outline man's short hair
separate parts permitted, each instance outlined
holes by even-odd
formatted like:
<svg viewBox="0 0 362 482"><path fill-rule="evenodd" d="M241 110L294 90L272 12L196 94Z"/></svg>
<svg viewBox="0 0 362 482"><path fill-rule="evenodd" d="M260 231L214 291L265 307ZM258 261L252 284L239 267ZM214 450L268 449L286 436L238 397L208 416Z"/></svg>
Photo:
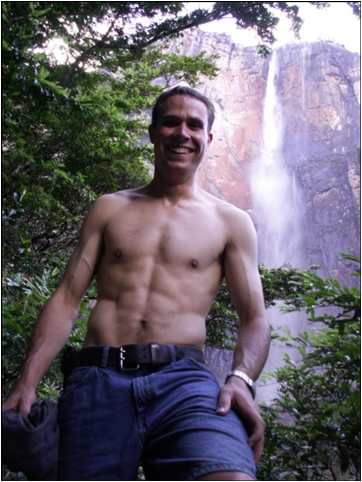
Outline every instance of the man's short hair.
<svg viewBox="0 0 362 482"><path fill-rule="evenodd" d="M196 90L188 86L179 85L164 92L158 97L154 106L152 110L152 117L151 126L155 127L157 124L161 114L163 105L168 98L172 96L179 95L187 96L195 98L204 103L207 109L208 117L208 123L207 127L209 132L211 129L214 121L215 115L215 109L213 103L205 96Z"/></svg>

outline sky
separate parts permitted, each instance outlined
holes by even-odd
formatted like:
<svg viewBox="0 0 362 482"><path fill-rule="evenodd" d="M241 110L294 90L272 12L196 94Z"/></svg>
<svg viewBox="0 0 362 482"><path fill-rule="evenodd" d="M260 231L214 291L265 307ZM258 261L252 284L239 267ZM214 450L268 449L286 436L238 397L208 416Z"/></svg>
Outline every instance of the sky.
<svg viewBox="0 0 362 482"><path fill-rule="evenodd" d="M355 52L360 52L360 22L359 18L352 14L352 9L344 2L331 2L329 8L319 9L307 2L287 2L299 6L300 15L304 22L300 34L300 42L311 42L321 40L330 40L343 45L349 50ZM223 19L199 27L204 31L226 33L231 36L235 43L241 43L245 46L256 45L261 42L255 33L249 29L241 29L237 27L233 19ZM290 28L290 23L282 14L275 35L277 40L274 44L275 47L289 43L294 43L298 42ZM207 4L212 5L212 2L187 2L190 9L199 8L204 8Z"/></svg>
<svg viewBox="0 0 362 482"><path fill-rule="evenodd" d="M346 2L332 2L328 8L323 9L319 9L307 2L289 2L287 3L299 5L300 15L304 21L300 33L300 40L297 39L290 28L290 23L282 14L277 28L274 34L277 40L272 46L277 47L288 43L305 42L311 42L321 40L330 40L343 45L349 50L355 52L360 52L360 20L352 13L352 9L348 6ZM219 20L200 26L202 30L210 32L217 32L230 35L232 39L235 43L239 43L245 46L257 45L261 42L256 33L250 29L242 29L237 27L234 19L230 18ZM59 39L53 39L49 44L47 52L61 62L65 62L69 54L63 41ZM212 7L213 2L185 2L187 11L191 11L198 8L203 8ZM109 24L99 25L99 32L108 30Z"/></svg>

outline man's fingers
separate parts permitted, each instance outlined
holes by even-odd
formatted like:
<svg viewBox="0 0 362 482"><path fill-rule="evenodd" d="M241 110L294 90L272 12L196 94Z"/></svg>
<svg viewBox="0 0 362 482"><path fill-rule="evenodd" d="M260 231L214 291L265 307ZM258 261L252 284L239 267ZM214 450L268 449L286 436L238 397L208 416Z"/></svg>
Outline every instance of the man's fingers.
<svg viewBox="0 0 362 482"><path fill-rule="evenodd" d="M19 410L22 416L26 417L29 413L32 405L36 398L35 391L32 390L24 392L26 391L15 390L3 404L2 407L2 411L13 410Z"/></svg>
<svg viewBox="0 0 362 482"><path fill-rule="evenodd" d="M264 423L258 414L253 419L249 418L249 423L246 422L249 435L249 444L253 447L257 445L260 441L260 440L264 441L265 425Z"/></svg>
<svg viewBox="0 0 362 482"><path fill-rule="evenodd" d="M253 446L258 443L258 442L264 438L264 427L262 426L255 426L249 438L249 442L251 446Z"/></svg>
<svg viewBox="0 0 362 482"><path fill-rule="evenodd" d="M235 398L234 408L240 415L242 419L246 425L250 435L254 433L257 427L264 428L264 424L257 408L254 401L250 398L245 398L244 395L237 394Z"/></svg>
<svg viewBox="0 0 362 482"><path fill-rule="evenodd" d="M252 432L249 438L249 444L253 450L254 454L255 462L258 463L261 457L263 451L264 445L264 437L265 427L264 423L260 420L259 419L254 427L253 426Z"/></svg>
<svg viewBox="0 0 362 482"><path fill-rule="evenodd" d="M237 412L244 423L248 433L249 439L249 444L253 450L256 463L258 462L262 454L264 446L264 440L265 424L261 417L260 413L248 390L244 391L236 391L228 386L224 386L220 391L217 413L222 415L227 413L231 407Z"/></svg>
<svg viewBox="0 0 362 482"><path fill-rule="evenodd" d="M32 404L33 404L36 399L36 395L34 391L30 391L32 392L27 392L22 398L19 407L20 411L23 416L26 416L30 413Z"/></svg>
<svg viewBox="0 0 362 482"><path fill-rule="evenodd" d="M7 400L7 401L3 403L2 407L2 411L5 411L10 410L16 407L18 405L15 403L11 403L11 401Z"/></svg>
<svg viewBox="0 0 362 482"><path fill-rule="evenodd" d="M261 457L263 451L264 445L264 438L262 435L262 437L252 443L251 442L249 438L249 441L250 445L253 450L254 454L255 462L258 463Z"/></svg>
<svg viewBox="0 0 362 482"><path fill-rule="evenodd" d="M264 423L256 406L254 402L246 401L244 397L239 394L236 398L237 403L234 404L234 408L239 412L241 418L244 422L248 432L249 438L249 444L253 450L256 463L259 460L262 454L264 443L265 423Z"/></svg>
<svg viewBox="0 0 362 482"><path fill-rule="evenodd" d="M223 387L220 391L218 403L217 412L218 414L223 415L227 413L230 409L231 405L231 392L225 387Z"/></svg>
<svg viewBox="0 0 362 482"><path fill-rule="evenodd" d="M20 398L16 396L12 395L2 404L2 411L5 411L14 409L18 409L19 407L20 402Z"/></svg>
<svg viewBox="0 0 362 482"><path fill-rule="evenodd" d="M253 450L256 463L258 463L259 460L262 454L264 446L264 437L265 427L264 423L260 419L257 423L253 429L252 433L249 438L249 443Z"/></svg>
<svg viewBox="0 0 362 482"><path fill-rule="evenodd" d="M27 416L30 412L32 403L30 400L22 400L19 406L19 410L20 412L23 417Z"/></svg>

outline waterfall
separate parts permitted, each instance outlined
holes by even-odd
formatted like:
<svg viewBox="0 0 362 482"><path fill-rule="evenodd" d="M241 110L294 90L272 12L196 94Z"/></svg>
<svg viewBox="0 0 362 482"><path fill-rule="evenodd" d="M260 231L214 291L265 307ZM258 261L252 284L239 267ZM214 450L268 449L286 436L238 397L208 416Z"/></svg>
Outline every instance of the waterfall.
<svg viewBox="0 0 362 482"><path fill-rule="evenodd" d="M306 96L307 90L305 84L306 75L307 71L307 62L309 53L309 49L307 44L303 44L303 45L300 51L300 68L301 102L301 107L304 114L306 107Z"/></svg>
<svg viewBox="0 0 362 482"><path fill-rule="evenodd" d="M302 267L303 263L301 222L302 216L302 206L297 178L294 170L287 165L283 153L283 145L285 145L283 112L278 91L280 87L278 61L278 51L274 51L270 59L263 110L262 139L261 154L255 163L251 173L251 187L253 210L253 218L257 227L259 248L259 261L269 268L275 268L289 264L295 267ZM295 336L304 328L305 316L298 313L283 314L280 310L281 301L274 306L270 307L267 313L268 320L277 332L283 333L285 329ZM288 353L293 360L299 359L297 351L276 340L271 345L269 357L264 372L268 373L283 365L284 354ZM265 403L270 403L277 391L278 382L271 376L264 383L259 386L259 396Z"/></svg>
<svg viewBox="0 0 362 482"><path fill-rule="evenodd" d="M262 145L261 155L252 169L251 176L251 188L253 203L253 217L257 226L260 257L260 262L269 267L279 267L286 264L301 266L302 262L300 221L302 205L296 180L294 174L289 172L284 160L283 151L284 132L283 115L278 96L278 52L274 51L270 60L263 112Z"/></svg>

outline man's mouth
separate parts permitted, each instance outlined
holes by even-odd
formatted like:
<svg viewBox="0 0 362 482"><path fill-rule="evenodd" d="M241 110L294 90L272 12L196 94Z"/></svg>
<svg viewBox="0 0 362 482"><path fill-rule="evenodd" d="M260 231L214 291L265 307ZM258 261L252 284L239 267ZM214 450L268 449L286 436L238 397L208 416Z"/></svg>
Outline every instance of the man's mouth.
<svg viewBox="0 0 362 482"><path fill-rule="evenodd" d="M175 154L188 154L194 151L193 150L190 147L184 146L174 146L176 147L169 146L168 149L171 152Z"/></svg>

